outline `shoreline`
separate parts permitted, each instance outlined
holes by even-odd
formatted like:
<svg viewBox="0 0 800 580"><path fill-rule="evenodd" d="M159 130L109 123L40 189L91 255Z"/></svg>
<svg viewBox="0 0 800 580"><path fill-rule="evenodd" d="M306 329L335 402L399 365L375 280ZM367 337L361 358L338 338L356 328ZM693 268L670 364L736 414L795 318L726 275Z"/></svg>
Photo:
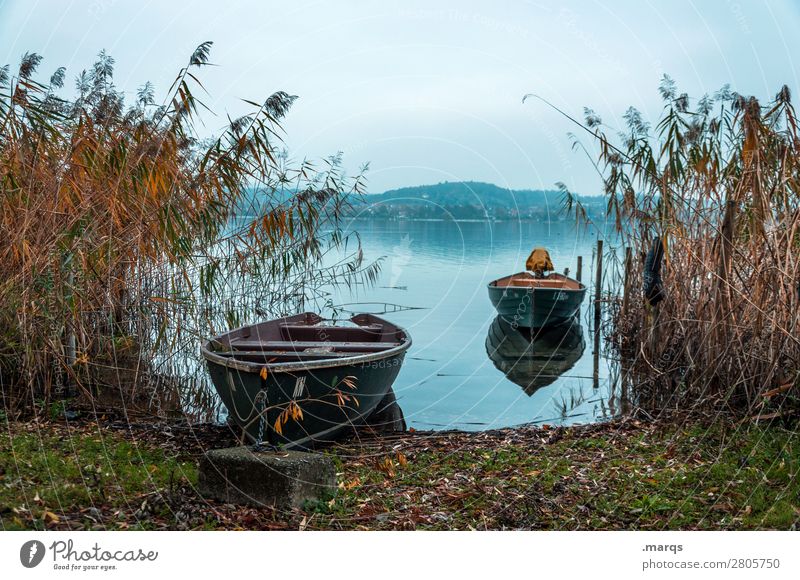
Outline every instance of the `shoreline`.
<svg viewBox="0 0 800 580"><path fill-rule="evenodd" d="M235 446L237 442L228 427L147 421L4 422L0 437L0 521L3 529L269 529L370 529L533 529L556 530L637 529L797 529L800 525L800 435L775 423L740 426L724 422L704 423L694 420L647 423L628 418L599 424L549 428L532 426L484 431L419 431L380 436L365 434L322 450L336 463L338 493L328 501L289 511L237 506L205 500L196 493L197 460L208 449Z"/></svg>

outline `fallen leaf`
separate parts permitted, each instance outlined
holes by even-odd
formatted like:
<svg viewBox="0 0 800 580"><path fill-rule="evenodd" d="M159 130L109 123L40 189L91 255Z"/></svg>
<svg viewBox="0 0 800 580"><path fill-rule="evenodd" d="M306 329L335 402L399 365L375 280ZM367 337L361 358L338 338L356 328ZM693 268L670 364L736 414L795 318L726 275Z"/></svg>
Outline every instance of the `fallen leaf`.
<svg viewBox="0 0 800 580"><path fill-rule="evenodd" d="M361 485L361 481L359 477L356 477L356 478L348 482L342 482L342 484L340 484L341 488L345 490L350 490L357 487Z"/></svg>

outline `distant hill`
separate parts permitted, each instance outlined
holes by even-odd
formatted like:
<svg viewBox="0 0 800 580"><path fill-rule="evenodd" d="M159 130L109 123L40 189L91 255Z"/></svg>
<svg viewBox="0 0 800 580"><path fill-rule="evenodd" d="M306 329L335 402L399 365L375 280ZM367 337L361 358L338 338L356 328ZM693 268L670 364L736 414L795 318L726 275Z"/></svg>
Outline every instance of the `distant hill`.
<svg viewBox="0 0 800 580"><path fill-rule="evenodd" d="M560 192L553 190L513 190L502 188L494 184L479 182L445 182L432 185L426 185L401 188L367 196L370 203L384 203L389 202L413 204L418 203L436 203L444 205L468 205L475 204L490 207L504 207L508 208L522 206L541 205L550 202L558 202L561 196Z"/></svg>
<svg viewBox="0 0 800 580"><path fill-rule="evenodd" d="M349 213L353 217L392 219L483 220L526 219L574 219L574 215L568 218L563 210L564 196L559 190L512 190L488 183L471 182L446 182L435 184L400 188L377 194L368 194L351 198L352 208ZM294 190L273 191L266 196L255 189L250 189L240 201L237 213L241 215L258 215L264 207L284 202L298 193ZM576 196L591 218L599 218L605 214L606 200L601 196Z"/></svg>
<svg viewBox="0 0 800 580"><path fill-rule="evenodd" d="M537 219L544 217L556 218L562 214L563 194L556 190L513 190L482 182L444 182L439 184L399 188L379 194L368 194L355 203L354 214L363 216L402 219ZM580 200L591 214L604 211L605 203L602 197L580 196Z"/></svg>

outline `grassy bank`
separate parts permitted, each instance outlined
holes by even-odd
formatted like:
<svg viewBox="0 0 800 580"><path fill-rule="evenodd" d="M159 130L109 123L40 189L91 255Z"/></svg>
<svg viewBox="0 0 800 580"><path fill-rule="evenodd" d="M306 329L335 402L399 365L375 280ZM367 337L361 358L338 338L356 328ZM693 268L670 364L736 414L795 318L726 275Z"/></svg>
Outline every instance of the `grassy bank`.
<svg viewBox="0 0 800 580"><path fill-rule="evenodd" d="M337 462L339 489L334 499L289 512L226 505L201 499L193 488L197 480L196 458L206 449L235 444L230 433L222 428L190 428L185 425L108 423L6 423L0 435L0 519L3 529L617 529L794 529L800 525L800 437L792 430L776 425L655 425L630 422L566 429L529 428L481 433L410 433L392 437L363 439L326 450Z"/></svg>

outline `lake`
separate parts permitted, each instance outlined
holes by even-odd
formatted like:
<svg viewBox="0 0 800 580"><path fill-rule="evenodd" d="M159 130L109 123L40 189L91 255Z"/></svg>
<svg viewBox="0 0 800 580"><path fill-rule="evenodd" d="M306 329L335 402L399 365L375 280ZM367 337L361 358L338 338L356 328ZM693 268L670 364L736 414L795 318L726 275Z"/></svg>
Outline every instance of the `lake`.
<svg viewBox="0 0 800 580"><path fill-rule="evenodd" d="M349 310L379 313L387 310L383 303L418 308L380 315L408 329L414 341L393 389L410 428L423 429L450 429L479 430L526 424L569 424L594 422L611 418L617 405L607 359L600 356L597 385L593 384L593 341L589 325L590 296L583 303L579 327L563 330L531 345L516 335L502 338L508 330L497 320L485 286L494 279L524 269L525 261L534 246L546 246L558 271L568 268L574 276L578 255L583 256L583 283L594 279L592 254L597 238L597 230L578 232L573 222L474 222L355 220L348 229L359 231L367 260L384 258L380 280L375 286L351 291L340 289L334 293L333 302ZM501 351L517 344L529 347L526 355L515 364L514 354ZM487 354L487 335L495 360Z"/></svg>

